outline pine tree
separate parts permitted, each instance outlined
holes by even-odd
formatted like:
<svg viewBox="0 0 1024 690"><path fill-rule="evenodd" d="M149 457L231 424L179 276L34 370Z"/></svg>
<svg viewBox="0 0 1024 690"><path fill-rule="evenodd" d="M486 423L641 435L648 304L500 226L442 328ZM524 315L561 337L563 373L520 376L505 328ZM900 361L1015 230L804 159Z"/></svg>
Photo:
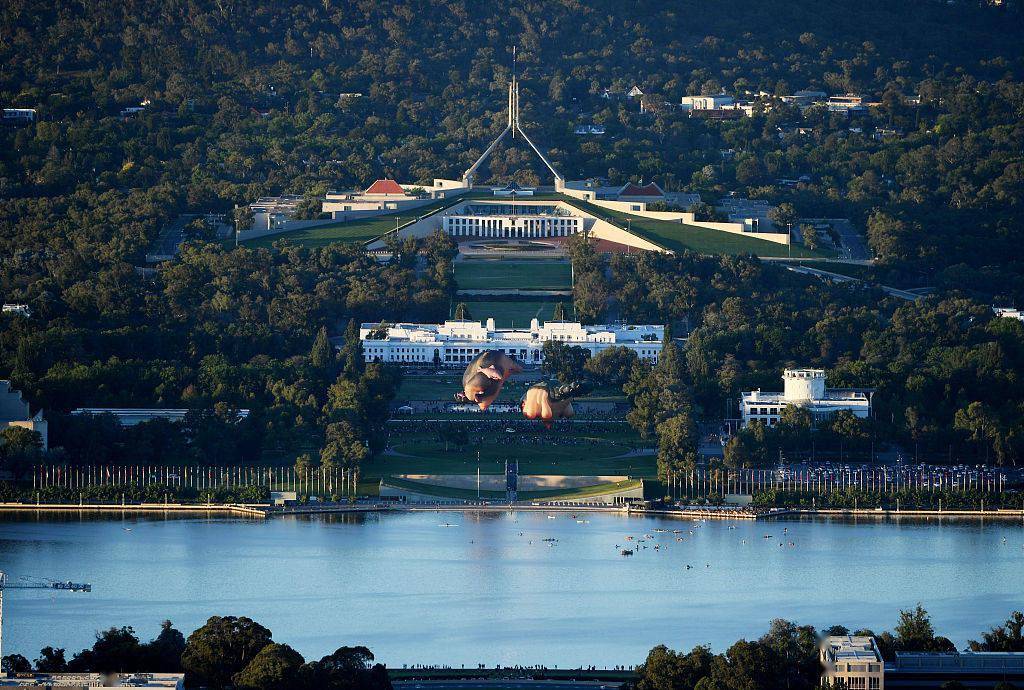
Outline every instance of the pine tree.
<svg viewBox="0 0 1024 690"><path fill-rule="evenodd" d="M344 335L344 342L340 354L343 376L350 381L357 381L365 369L364 354L358 326L354 319L350 319Z"/></svg>
<svg viewBox="0 0 1024 690"><path fill-rule="evenodd" d="M323 372L327 373L335 359L334 349L328 337L326 327L321 327L317 334L310 352L310 361L313 367Z"/></svg>

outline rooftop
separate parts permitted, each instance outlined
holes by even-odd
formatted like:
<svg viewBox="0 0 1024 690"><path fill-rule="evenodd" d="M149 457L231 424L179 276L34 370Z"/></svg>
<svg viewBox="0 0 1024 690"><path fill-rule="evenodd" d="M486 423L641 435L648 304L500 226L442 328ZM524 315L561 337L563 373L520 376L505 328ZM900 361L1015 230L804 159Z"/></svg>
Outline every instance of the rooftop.
<svg viewBox="0 0 1024 690"><path fill-rule="evenodd" d="M629 183L622 187L618 192L619 196L632 196L655 197L660 198L664 196L664 193L656 183L652 182L642 186L633 183Z"/></svg>
<svg viewBox="0 0 1024 690"><path fill-rule="evenodd" d="M406 195L405 190L394 180L386 178L377 180L368 187L363 193L367 195Z"/></svg>
<svg viewBox="0 0 1024 690"><path fill-rule="evenodd" d="M832 660L836 662L861 661L869 662L882 660L873 638L868 636L859 636L845 635L843 636L828 636L822 642L822 646Z"/></svg>
<svg viewBox="0 0 1024 690"><path fill-rule="evenodd" d="M540 342L553 339L569 342L612 342L616 343L655 342L660 343L664 335L664 325L643 325L625 324L584 326L577 322L550 321L543 323L534 318L529 328L496 328L491 318L485 322L450 320L440 324L397 323L388 327L387 340L426 343L452 341L495 342ZM366 338L370 332L379 328L379 323L362 323L361 328L361 337Z"/></svg>

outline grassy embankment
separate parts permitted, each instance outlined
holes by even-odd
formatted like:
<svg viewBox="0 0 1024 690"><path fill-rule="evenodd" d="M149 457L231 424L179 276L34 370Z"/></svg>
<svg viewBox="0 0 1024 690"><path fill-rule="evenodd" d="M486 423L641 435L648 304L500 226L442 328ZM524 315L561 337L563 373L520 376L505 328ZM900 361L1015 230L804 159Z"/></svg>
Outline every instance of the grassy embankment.
<svg viewBox="0 0 1024 690"><path fill-rule="evenodd" d="M611 222L621 228L628 228L633 233L669 250L680 251L688 250L703 254L751 254L768 257L829 258L833 254L820 250L812 251L795 244L791 249L787 246L752 237L670 221L647 218L601 207L566 196L567 202L595 216Z"/></svg>
<svg viewBox="0 0 1024 690"><path fill-rule="evenodd" d="M529 291L552 290L571 290L571 264L562 260L522 259L469 259L455 262L455 278L460 290L510 290L515 289ZM552 318L555 304L561 301L566 309L567 315L572 316L572 297L568 295L562 297L548 296L534 299L518 297L514 298L496 299L485 296L459 295L456 302L466 302L472 318L482 320L493 316L498 327L526 327L534 317L544 322Z"/></svg>
<svg viewBox="0 0 1024 690"><path fill-rule="evenodd" d="M541 501L574 500L637 488L641 486L640 480L628 480L620 482L608 483L569 489L558 489L518 492L518 500L536 500ZM472 500L479 498L485 500L504 500L506 496L505 491L496 491L482 490L478 493L475 489L463 489L437 486L388 476L385 481L391 486L441 498Z"/></svg>

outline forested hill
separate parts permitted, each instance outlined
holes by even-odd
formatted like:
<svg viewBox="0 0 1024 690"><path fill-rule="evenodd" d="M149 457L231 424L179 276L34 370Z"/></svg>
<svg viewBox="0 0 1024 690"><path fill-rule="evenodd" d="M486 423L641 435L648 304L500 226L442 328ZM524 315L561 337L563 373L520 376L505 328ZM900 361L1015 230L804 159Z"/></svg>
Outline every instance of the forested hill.
<svg viewBox="0 0 1024 690"><path fill-rule="evenodd" d="M984 271L969 284L986 295L1016 299L1007 270L1021 247L1014 219L1022 200L1024 21L1019 0L997 5L909 0L863 0L852 2L734 0L545 2L471 0L244 1L9 0L0 5L0 103L38 109L38 125L0 132L0 196L17 200L0 208L0 250L83 247L122 258L139 254L165 219L181 211L224 211L264 193L306 193L311 212L324 189L360 185L385 174L413 182L460 174L501 127L512 44L519 47L524 119L567 176L657 180L664 188L698 190L710 198L732 190L777 202L791 201L803 215L850 217L871 232L872 246L882 260L906 278L941 287L964 284L963 266ZM817 114L807 136L780 136L778 127L801 119L795 108L776 102L767 114L739 122L707 123L664 107L684 95L725 91L738 96L780 95L807 88L833 93L856 92L882 104L865 123ZM513 147L490 163L489 179L535 182L544 178L535 158ZM636 84L651 114L641 115L636 100L600 97L606 88L620 95ZM608 136L588 139L573 136L574 124L605 124ZM773 181L808 174L812 180L794 189L779 188ZM902 135L883 142L868 135L883 125ZM123 119L120 110L146 101L145 112ZM736 156L724 162L719 151L732 149Z"/></svg>
<svg viewBox="0 0 1024 690"><path fill-rule="evenodd" d="M0 106L37 109L36 122L0 128L0 300L30 306L32 316L0 315L0 374L51 415L52 444L73 459L161 462L167 457L254 459L305 448L332 460L339 449L378 448L394 382L390 370L338 362L327 339L352 321L444 319L454 294L451 242L440 236L417 248L406 243L386 266L352 246L240 248L195 241L157 271L136 271L163 223L183 212L225 212L267 193L304 194L303 215L315 215L324 190L365 184L383 175L419 182L460 174L502 127L512 45L518 46L524 123L568 177L605 176L611 184L654 179L666 189L695 191L709 202L729 193L793 205L800 217L848 218L867 233L882 284L934 286L936 297L898 308L882 294L821 283L745 257L652 256L621 258L610 267L615 301L640 318L666 318L695 328L685 355L698 402L713 412L741 391L776 384L781 367L826 366L838 384L877 387L888 436L946 452L971 445L1002 460L1024 457L1019 322L992 318L991 304L1024 306L1024 38L1021 2L759 0L417 1L6 0L0 4ZM215 411L172 434L155 427L127 432L57 415L80 406L163 406ZM718 122L690 116L673 107L682 96L720 92L761 101L753 117ZM860 94L876 106L853 118L818 107L804 112L776 97L803 89ZM480 182L549 180L517 142L493 157ZM225 433L238 407L253 411L240 432ZM575 136L576 124L604 124L604 136ZM646 113L625 92L639 86Z"/></svg>

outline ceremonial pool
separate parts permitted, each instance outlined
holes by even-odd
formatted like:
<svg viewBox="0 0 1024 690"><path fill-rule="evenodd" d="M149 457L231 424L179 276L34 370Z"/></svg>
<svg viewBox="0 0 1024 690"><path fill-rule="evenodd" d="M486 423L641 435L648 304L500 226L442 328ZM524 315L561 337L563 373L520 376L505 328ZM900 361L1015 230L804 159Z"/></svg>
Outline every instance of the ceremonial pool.
<svg viewBox="0 0 1024 690"><path fill-rule="evenodd" d="M417 512L266 520L22 515L0 517L0 567L14 583L24 576L91 582L92 593L9 590L4 598L4 654L20 653L32 660L46 644L68 648L68 655L92 643L96 630L130 624L144 641L154 636L165 618L187 634L211 615L245 615L253 618L308 657L323 655L342 645L366 645L386 664L602 666L638 664L655 644L687 649L702 643L721 651L739 637L760 637L772 618L781 617L822 628L834 624L880 631L894 627L898 610L921 603L932 615L936 630L961 646L1024 606L1024 530L1020 522L942 521L884 521L696 522L597 514Z"/></svg>

